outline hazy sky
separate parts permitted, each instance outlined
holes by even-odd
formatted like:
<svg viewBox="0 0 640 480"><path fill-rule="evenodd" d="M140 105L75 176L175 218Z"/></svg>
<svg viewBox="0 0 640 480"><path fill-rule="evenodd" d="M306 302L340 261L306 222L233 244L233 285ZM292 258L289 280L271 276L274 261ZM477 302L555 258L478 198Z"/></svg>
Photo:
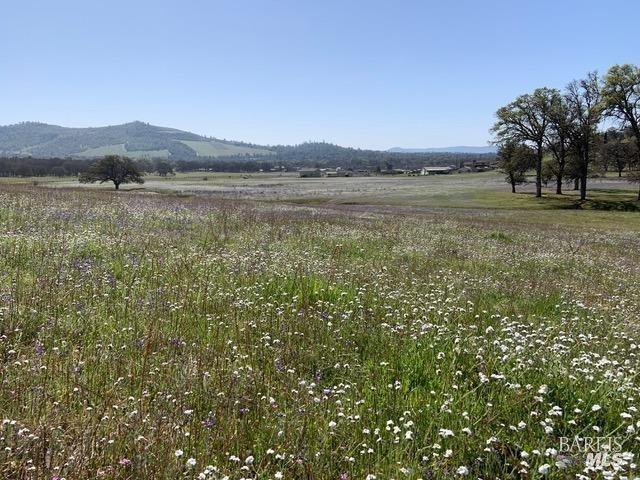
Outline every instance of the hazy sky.
<svg viewBox="0 0 640 480"><path fill-rule="evenodd" d="M421 1L290 0L284 1L233 0L223 1L167 0L141 1L2 0L0 15L0 125L32 120L71 126L100 126L138 120L219 137L269 144L324 140L343 145L374 148L467 145L485 145L495 109L518 95L539 86L561 87L595 68L603 73L613 63L640 63L636 20L640 7L638 0L594 1L587 0Z"/></svg>

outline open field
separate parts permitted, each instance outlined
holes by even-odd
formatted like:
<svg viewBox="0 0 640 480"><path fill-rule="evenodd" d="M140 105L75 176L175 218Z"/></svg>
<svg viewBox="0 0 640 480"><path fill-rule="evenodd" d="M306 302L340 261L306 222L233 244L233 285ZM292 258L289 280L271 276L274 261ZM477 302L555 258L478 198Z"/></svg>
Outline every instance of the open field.
<svg viewBox="0 0 640 480"><path fill-rule="evenodd" d="M161 193L196 194L207 194L229 198L316 205L325 204L383 205L392 206L509 209L564 209L639 210L640 206L636 201L637 187L627 182L624 178L610 177L590 180L589 201L581 203L576 192L566 185L564 196L554 195L555 188L551 185L545 189L545 199L539 200L532 195L534 189L532 184L520 186L516 195L510 193L502 175L496 172L434 176L381 176L342 178L299 178L298 173L256 173L250 174L199 172L193 172L164 178L153 175L147 176L145 185L123 185L122 189ZM81 186L73 177L3 180L15 183L37 183L44 186L112 189L112 184Z"/></svg>
<svg viewBox="0 0 640 480"><path fill-rule="evenodd" d="M605 210L593 203L576 210L575 197L535 200L530 193L512 196L496 173L447 177L300 179L287 175L200 174L157 178L119 192L58 178L0 181L0 415L0 479L100 478L301 479L602 478L602 472L585 471L585 456L560 452L562 438L608 437L620 442L619 463L605 468L612 478L635 478L640 450L639 373L640 317L640 213ZM634 202L635 188L608 178L592 196L612 207Z"/></svg>

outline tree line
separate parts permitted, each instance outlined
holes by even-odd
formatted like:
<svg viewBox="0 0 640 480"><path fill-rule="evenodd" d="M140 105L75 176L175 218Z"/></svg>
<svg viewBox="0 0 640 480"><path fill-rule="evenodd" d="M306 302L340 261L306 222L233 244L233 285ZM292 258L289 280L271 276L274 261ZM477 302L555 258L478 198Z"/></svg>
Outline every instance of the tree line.
<svg viewBox="0 0 640 480"><path fill-rule="evenodd" d="M77 160L65 158L43 158L21 157L0 157L0 177L30 177L53 176L67 176L71 175L76 176L87 169L91 162L86 160Z"/></svg>
<svg viewBox="0 0 640 480"><path fill-rule="evenodd" d="M237 155L212 158L208 157L169 159L153 159L142 158L134 160L139 170L146 173L156 172L162 175L173 171L186 172L203 170L219 172L251 172L268 171L273 169L294 171L302 167L333 168L340 167L344 169L377 171L395 169L416 169L424 166L449 165L460 167L467 162L494 160L495 154L478 154L447 152L401 153L347 148L323 142L308 142L299 145L273 147L273 153L268 155ZM86 171L97 160L62 158L0 157L0 176L77 176Z"/></svg>
<svg viewBox="0 0 640 480"><path fill-rule="evenodd" d="M95 164L99 162L94 159L44 158L20 157L0 157L0 177L34 177L55 176L59 177L72 176L79 176L86 172ZM173 172L175 168L173 164L166 160L159 159L155 160L141 159L137 160L130 160L135 166L136 170L142 173L156 173L160 175L166 175ZM112 155L105 158L114 156Z"/></svg>
<svg viewBox="0 0 640 480"><path fill-rule="evenodd" d="M416 153L383 151L343 147L325 142L306 142L298 145L280 145L272 147L273 153L269 156L272 162L299 167L310 166L319 168L334 167L340 167L344 169L379 171L393 169L414 169L426 166L449 165L460 167L466 162L494 160L495 154L482 154L451 152L424 152Z"/></svg>
<svg viewBox="0 0 640 480"><path fill-rule="evenodd" d="M494 135L494 142L498 147L498 162L514 192L516 185L524 182L526 172L534 167L536 175L536 197L541 197L543 184L554 178L557 194L562 194L563 183L570 180L580 192L580 200L586 200L588 177L597 172L615 170L619 176L625 174L630 181L640 183L640 67L629 64L612 66L602 78L595 72L588 73L584 79L572 81L562 90L544 87L520 96L496 111L496 120L491 130Z"/></svg>

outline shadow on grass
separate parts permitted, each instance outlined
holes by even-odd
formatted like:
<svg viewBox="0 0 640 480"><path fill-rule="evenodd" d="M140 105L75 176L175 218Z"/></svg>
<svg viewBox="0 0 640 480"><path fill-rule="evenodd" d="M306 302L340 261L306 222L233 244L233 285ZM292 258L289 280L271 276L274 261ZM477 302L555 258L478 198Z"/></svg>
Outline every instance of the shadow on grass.
<svg viewBox="0 0 640 480"><path fill-rule="evenodd" d="M586 200L580 200L576 195L568 194L561 195L553 194L546 194L541 198L536 198L533 193L518 193L519 201L523 201L528 203L535 202L536 205L544 209L575 210L594 210L609 211L632 212L640 212L640 202L634 198L630 198L627 191L621 191L627 195L621 195L620 192L614 190L606 191L591 192Z"/></svg>
<svg viewBox="0 0 640 480"><path fill-rule="evenodd" d="M594 199L588 199L584 201L578 200L573 200L557 207L561 209L574 209L578 210L582 209L610 211L640 212L640 202L628 200L616 200Z"/></svg>

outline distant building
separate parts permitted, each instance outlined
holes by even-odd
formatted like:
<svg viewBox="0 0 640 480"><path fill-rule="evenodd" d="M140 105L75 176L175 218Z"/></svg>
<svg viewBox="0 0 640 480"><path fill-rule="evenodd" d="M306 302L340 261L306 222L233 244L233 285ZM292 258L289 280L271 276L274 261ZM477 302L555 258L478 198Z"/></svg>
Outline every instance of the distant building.
<svg viewBox="0 0 640 480"><path fill-rule="evenodd" d="M322 176L322 171L318 168L302 168L298 170L298 171L301 178L320 177Z"/></svg>
<svg viewBox="0 0 640 480"><path fill-rule="evenodd" d="M495 161L487 160L476 160L469 162L464 162L464 167L469 168L473 172L479 172L492 170L496 168Z"/></svg>
<svg viewBox="0 0 640 480"><path fill-rule="evenodd" d="M326 176L329 177L348 177L353 176L353 172L348 170L344 170L339 167L338 167L334 170L327 170L326 172Z"/></svg>
<svg viewBox="0 0 640 480"><path fill-rule="evenodd" d="M428 166L421 169L421 175L435 175L450 174L456 170L453 166Z"/></svg>

